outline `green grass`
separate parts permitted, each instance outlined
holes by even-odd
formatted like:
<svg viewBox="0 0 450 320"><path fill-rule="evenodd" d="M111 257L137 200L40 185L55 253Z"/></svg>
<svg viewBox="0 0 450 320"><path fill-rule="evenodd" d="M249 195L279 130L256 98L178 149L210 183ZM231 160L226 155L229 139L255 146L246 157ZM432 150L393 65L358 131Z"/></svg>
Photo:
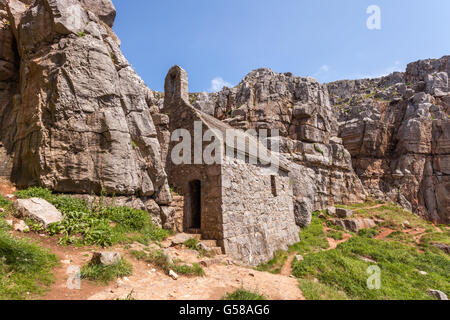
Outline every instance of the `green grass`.
<svg viewBox="0 0 450 320"><path fill-rule="evenodd" d="M295 244L290 247L289 252L296 252L302 255L320 251L329 248L329 243L327 239L323 225L323 221L319 218L318 219L319 212L315 212L313 215L311 225L301 230L300 235L300 242Z"/></svg>
<svg viewBox="0 0 450 320"><path fill-rule="evenodd" d="M179 262L174 262L170 261L169 257L161 250L155 250L148 253L141 251L133 250L129 252L137 259L154 265L160 269L166 274L168 275L171 269L176 273L187 276L204 276L205 274L204 270L199 264L195 263L191 265L183 264Z"/></svg>
<svg viewBox="0 0 450 320"><path fill-rule="evenodd" d="M256 269L256 270L269 272L274 274L278 274L280 273L283 266L286 262L289 256L289 253L285 251L278 251L274 254L274 258L268 262L264 264L259 265Z"/></svg>
<svg viewBox="0 0 450 320"><path fill-rule="evenodd" d="M12 203L10 200L6 199L0 194L0 208L6 209L4 210L7 211L7 209L11 207Z"/></svg>
<svg viewBox="0 0 450 320"><path fill-rule="evenodd" d="M187 248L198 252L199 253L199 257L212 257L214 254L211 252L204 249L200 246L198 245L200 244L199 240L195 238L190 238L192 239L188 239L184 244Z"/></svg>
<svg viewBox="0 0 450 320"><path fill-rule="evenodd" d="M379 299L394 300L411 300L433 299L426 293L429 288L440 290L448 294L450 293L450 285L448 281L448 276L450 269L450 261L447 255L430 252L421 253L414 247L395 242L378 240L356 236L345 243L339 245L337 249L333 250L310 254L301 262L295 262L293 266L293 274L300 279L310 279L314 277L318 279L322 285L327 286L330 290L344 292L350 299L360 299L375 300ZM382 285L380 290L369 290L367 286L367 280L370 275L367 272L368 267L374 264L363 261L360 257L367 257L376 261L381 270L381 277ZM300 284L302 291L309 283ZM418 272L423 271L428 273L425 277Z"/></svg>
<svg viewBox="0 0 450 320"><path fill-rule="evenodd" d="M309 300L349 300L349 297L342 291L340 291L334 287L325 285L319 282L316 282L312 279L299 279L299 285L305 297Z"/></svg>
<svg viewBox="0 0 450 320"><path fill-rule="evenodd" d="M143 244L147 244L151 241L160 242L169 236L170 232L162 229L154 225L148 213L144 211L126 207L117 207L105 206L101 200L90 208L85 201L68 196L51 194L53 192L42 188L34 187L26 190L16 192L16 196L22 199L26 199L34 197L43 198L52 204L63 213L64 219L62 222L50 225L47 230L47 233L53 236L60 236L59 244L64 245L68 245L72 244L80 246L87 245L96 245L104 247L112 246L119 243L125 243L139 242ZM39 228L34 228L36 232Z"/></svg>
<svg viewBox="0 0 450 320"><path fill-rule="evenodd" d="M377 235L381 232L375 229L362 229L358 231L358 236L363 237L369 238L373 238L377 236Z"/></svg>
<svg viewBox="0 0 450 320"><path fill-rule="evenodd" d="M123 258L115 264L108 266L103 265L98 263L91 262L82 267L81 272L81 278L103 283L103 284L107 284L112 281L116 279L132 275L132 267L130 263Z"/></svg>
<svg viewBox="0 0 450 320"><path fill-rule="evenodd" d="M199 242L196 238L192 238L188 240L183 244L186 246L186 247L192 250L197 250L198 248Z"/></svg>
<svg viewBox="0 0 450 320"><path fill-rule="evenodd" d="M334 230L329 230L327 234L329 238L331 238L338 241L343 240L344 238L343 232Z"/></svg>
<svg viewBox="0 0 450 320"><path fill-rule="evenodd" d="M49 253L48 251L29 241L12 238L9 234L6 233L4 227L0 227L0 300L20 300L32 298L32 295L42 295L54 281L54 277L51 271L58 263L55 255Z"/></svg>
<svg viewBox="0 0 450 320"><path fill-rule="evenodd" d="M235 300L239 301L252 300L258 301L259 300L266 300L266 299L263 295L243 289L238 289L232 293L226 294L223 298L222 300L228 300L232 301Z"/></svg>

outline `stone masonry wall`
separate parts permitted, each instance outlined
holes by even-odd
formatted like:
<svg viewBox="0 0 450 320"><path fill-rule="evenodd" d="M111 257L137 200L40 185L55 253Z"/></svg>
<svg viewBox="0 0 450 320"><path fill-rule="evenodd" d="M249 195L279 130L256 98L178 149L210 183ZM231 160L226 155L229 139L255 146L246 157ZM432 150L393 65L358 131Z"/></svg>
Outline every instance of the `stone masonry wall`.
<svg viewBox="0 0 450 320"><path fill-rule="evenodd" d="M226 158L222 167L223 235L225 252L233 257L249 265L257 265L272 259L275 252L279 250L287 250L289 245L299 241L298 228L295 223L293 203L293 193L290 178L285 174L272 173L266 169L246 163L240 160ZM274 176L277 196L272 194L272 175Z"/></svg>

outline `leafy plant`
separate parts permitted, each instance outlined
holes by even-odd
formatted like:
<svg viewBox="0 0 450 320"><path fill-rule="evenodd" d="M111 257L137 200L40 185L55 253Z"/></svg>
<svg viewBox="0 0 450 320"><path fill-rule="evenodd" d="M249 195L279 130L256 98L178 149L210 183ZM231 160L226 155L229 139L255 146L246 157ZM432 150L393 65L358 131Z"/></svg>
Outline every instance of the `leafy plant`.
<svg viewBox="0 0 450 320"><path fill-rule="evenodd" d="M231 293L225 295L222 299L223 300L228 300L232 301L235 300L239 301L252 300L257 300L255 301L262 300L266 300L266 298L262 295L258 293L250 291L243 289L239 289Z"/></svg>

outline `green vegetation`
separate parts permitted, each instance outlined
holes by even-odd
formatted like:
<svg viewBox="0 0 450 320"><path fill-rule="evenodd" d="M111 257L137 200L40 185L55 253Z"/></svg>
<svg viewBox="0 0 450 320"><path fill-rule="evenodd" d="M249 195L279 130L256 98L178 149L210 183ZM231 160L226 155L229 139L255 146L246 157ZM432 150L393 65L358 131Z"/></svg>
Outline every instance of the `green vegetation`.
<svg viewBox="0 0 450 320"><path fill-rule="evenodd" d="M199 243L198 239L192 238L188 240L184 243L186 247L192 250L197 250Z"/></svg>
<svg viewBox="0 0 450 320"><path fill-rule="evenodd" d="M200 242L196 239L194 238L190 238L192 239L187 240L184 244L186 247L192 250L194 250L198 252L200 257L211 257L215 254L204 249L200 246Z"/></svg>
<svg viewBox="0 0 450 320"><path fill-rule="evenodd" d="M39 188L32 188L25 190L16 192L16 197L24 199L34 197L42 198L53 204L56 208L62 212L64 216L64 220L62 222L50 225L46 231L50 236L60 235L59 244L64 245L74 244L79 246L86 245L98 245L103 247L112 246L119 243L131 243L136 241L146 245L151 241L161 241L169 236L169 231L161 229L153 224L149 215L147 212L126 207L105 206L102 199L91 207L90 209L85 201L67 196L52 194L50 190ZM37 224L31 229L37 232L42 231Z"/></svg>
<svg viewBox="0 0 450 320"><path fill-rule="evenodd" d="M338 241L343 240L344 238L343 232L334 230L330 230L327 234L329 238L331 238Z"/></svg>
<svg viewBox="0 0 450 320"><path fill-rule="evenodd" d="M374 229L363 229L358 231L358 236L363 237L369 238L373 238L377 236L380 232L378 230Z"/></svg>
<svg viewBox="0 0 450 320"><path fill-rule="evenodd" d="M299 285L307 299L319 300L324 299L385 299L389 300L404 299L434 299L426 293L429 288L440 290L448 294L450 290L450 285L448 281L448 270L450 270L450 261L449 256L433 246L434 243L450 243L450 235L449 228L445 226L440 227L442 232L435 232L432 224L393 204L380 204L376 202L368 202L349 206L338 206L354 210L355 217L376 218L384 221L373 229L361 230L346 242L341 244L334 250L325 251L321 249L320 243L305 241L303 251L304 261L293 261L293 274L299 278ZM377 265L381 270L381 290L370 290L367 285L367 281L371 274L367 273L369 266ZM311 232L315 235L312 239L322 238L322 232L315 213L310 227L303 230L299 235L304 239L310 239ZM408 228L404 225L409 225L418 230L424 231L420 244L416 243L414 236L406 232ZM395 231L384 239L372 239L379 234L383 228L389 228ZM328 236L333 238L338 228L328 221L326 225L334 230L328 231ZM302 243L291 246L298 248ZM426 271L426 275L420 273Z"/></svg>
<svg viewBox="0 0 450 320"><path fill-rule="evenodd" d="M267 300L264 296L254 292L248 291L244 289L239 289L235 291L235 292L227 294L221 299L224 300L231 300L229 301L235 300L239 301L250 300Z"/></svg>
<svg viewBox="0 0 450 320"><path fill-rule="evenodd" d="M120 261L115 264L107 266L103 265L103 264L91 262L82 267L81 274L81 278L99 282L106 284L116 279L132 275L132 267L129 262L122 258Z"/></svg>
<svg viewBox="0 0 450 320"><path fill-rule="evenodd" d="M6 199L0 194L0 208L6 209L5 210L5 211L9 211L7 210L12 206L12 202L11 201ZM1 214L0 212L0 216L1 218Z"/></svg>
<svg viewBox="0 0 450 320"><path fill-rule="evenodd" d="M86 32L82 31L80 32L78 32L77 35L79 37L85 37L86 36Z"/></svg>
<svg viewBox="0 0 450 320"><path fill-rule="evenodd" d="M24 240L14 239L6 233L7 228L1 219L0 222L0 300L20 300L32 298L31 294L43 294L53 282L54 278L51 271L52 268L57 265L57 259L55 255L51 254L46 250L31 242Z"/></svg>
<svg viewBox="0 0 450 320"><path fill-rule="evenodd" d="M321 283L317 280L315 281L312 279L305 278L303 279L299 279L299 285L305 297L310 300L349 300L349 297L345 293L334 288L330 286L325 285Z"/></svg>
<svg viewBox="0 0 450 320"><path fill-rule="evenodd" d="M182 264L182 263L178 261L174 262L161 250L155 250L149 253L142 251L131 250L133 251L129 252L137 259L154 265L160 269L168 275L171 269L178 274L189 276L204 276L205 274L204 270L199 264L195 263L191 265Z"/></svg>
<svg viewBox="0 0 450 320"><path fill-rule="evenodd" d="M35 295L43 294L54 281L51 269L58 264L56 256L50 253L36 244L26 240L15 239L7 233L10 229L4 219L9 213L12 208L12 202L4 198L0 194L0 207L6 210L4 213L0 213L0 300L20 300L32 298Z"/></svg>
<svg viewBox="0 0 450 320"><path fill-rule="evenodd" d="M278 251L274 254L274 258L268 262L264 264L259 265L256 269L256 270L269 272L275 274L279 274L281 271L281 269L286 262L289 256L288 252L282 251Z"/></svg>
<svg viewBox="0 0 450 320"><path fill-rule="evenodd" d="M290 247L289 252L296 252L299 254L303 255L320 251L324 250L329 248L329 243L327 239L323 225L323 221L318 217L319 212L315 212L313 215L311 224L306 228L302 229L300 233L300 242L295 244Z"/></svg>
<svg viewBox="0 0 450 320"><path fill-rule="evenodd" d="M323 156L324 156L324 152L323 151L319 146L320 145L314 144L314 147L315 151L319 153Z"/></svg>
<svg viewBox="0 0 450 320"><path fill-rule="evenodd" d="M432 299L427 293L428 288L434 288L450 293L450 285L448 281L448 273L450 262L448 256L427 252L423 254L419 253L416 248L406 245L394 242L365 238L357 236L340 245L337 249L313 254L306 256L304 261L294 263L294 275L300 278L308 278L315 277L324 285L335 292L342 291L351 299ZM364 261L360 257L369 257L377 262L378 266L381 270L381 278L382 284L380 290L369 290L367 284L368 275L367 270L372 263ZM418 272L423 271L429 273L425 276Z"/></svg>

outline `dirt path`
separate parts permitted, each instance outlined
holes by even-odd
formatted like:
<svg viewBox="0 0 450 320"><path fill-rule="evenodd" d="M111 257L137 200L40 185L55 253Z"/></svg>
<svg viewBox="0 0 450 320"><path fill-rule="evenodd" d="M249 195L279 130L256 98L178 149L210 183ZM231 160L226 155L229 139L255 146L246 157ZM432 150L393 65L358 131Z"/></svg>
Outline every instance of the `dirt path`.
<svg viewBox="0 0 450 320"><path fill-rule="evenodd" d="M178 280L174 280L158 270L152 265L137 260L121 245L107 250L120 252L133 266L133 275L127 278L114 281L107 285L101 285L91 281L82 280L80 290L70 289L66 286L70 276L67 272L75 267L80 268L90 260L93 252L103 249L93 247L83 248L58 246L56 238L43 237L34 233L24 234L13 232L14 236L33 240L56 255L60 261L60 265L53 269L55 282L44 296L35 296L34 299L45 300L106 300L125 299L132 291L134 300L219 300L226 294L241 288L259 293L271 300L305 300L298 286L298 280L285 275L275 275L265 272L259 272L247 267L229 263L230 259L225 254L211 259L199 259L196 251L178 248L169 248L165 251L174 259L179 259L187 263L199 262L206 260L208 267L204 267L206 277L184 277L180 276Z"/></svg>
<svg viewBox="0 0 450 320"><path fill-rule="evenodd" d="M135 299L143 300L219 300L226 294L241 288L259 293L271 300L305 300L298 286L297 279L282 275L276 275L269 273L256 271L239 265L227 265L227 256L220 256L213 259L217 262L205 268L206 277L180 277L175 281L160 271L154 270L153 266L140 263L140 267L135 269L134 273L128 280L121 283L112 285L89 297L90 300L100 300L123 299L132 292ZM170 248L170 255L188 262L199 261L194 251Z"/></svg>
<svg viewBox="0 0 450 320"><path fill-rule="evenodd" d="M384 239L393 233L396 232L395 230L387 228L384 228L381 232L381 233L374 237L375 239L382 240Z"/></svg>
<svg viewBox="0 0 450 320"><path fill-rule="evenodd" d="M294 259L296 255L295 251L294 253L290 253L289 257L288 258L285 263L281 269L280 274L288 277L292 275L292 264Z"/></svg>

